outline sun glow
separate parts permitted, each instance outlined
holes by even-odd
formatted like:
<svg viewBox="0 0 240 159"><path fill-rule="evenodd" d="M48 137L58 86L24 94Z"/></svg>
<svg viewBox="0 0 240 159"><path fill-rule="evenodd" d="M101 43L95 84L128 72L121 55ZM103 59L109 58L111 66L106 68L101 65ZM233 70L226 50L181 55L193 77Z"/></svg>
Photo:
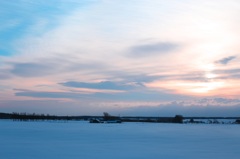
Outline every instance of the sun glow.
<svg viewBox="0 0 240 159"><path fill-rule="evenodd" d="M205 82L203 83L194 83L190 84L190 86L185 88L187 91L195 93L202 93L200 94L204 93L207 94L211 92L209 91L213 91L222 87L225 84L222 82Z"/></svg>
<svg viewBox="0 0 240 159"><path fill-rule="evenodd" d="M217 75L212 73L206 73L205 76L207 79L212 79L217 77Z"/></svg>
<svg viewBox="0 0 240 159"><path fill-rule="evenodd" d="M210 95L212 94L217 90L224 87L225 83L221 81L200 82L198 82L180 81L171 81L167 82L156 82L146 85L149 87L150 87L158 89L158 88L171 90L177 93L186 94L194 94L198 95L202 94L206 95Z"/></svg>

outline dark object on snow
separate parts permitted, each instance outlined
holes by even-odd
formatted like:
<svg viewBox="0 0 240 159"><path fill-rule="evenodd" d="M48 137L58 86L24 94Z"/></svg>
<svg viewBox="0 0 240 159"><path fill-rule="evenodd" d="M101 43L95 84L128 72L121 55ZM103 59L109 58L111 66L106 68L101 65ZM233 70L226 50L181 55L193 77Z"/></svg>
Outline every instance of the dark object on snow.
<svg viewBox="0 0 240 159"><path fill-rule="evenodd" d="M120 120L109 120L105 121L105 123L122 123L122 121Z"/></svg>
<svg viewBox="0 0 240 159"><path fill-rule="evenodd" d="M104 122L98 119L90 119L89 122L92 123L102 123Z"/></svg>
<svg viewBox="0 0 240 159"><path fill-rule="evenodd" d="M234 122L237 124L240 124L240 119L238 119Z"/></svg>

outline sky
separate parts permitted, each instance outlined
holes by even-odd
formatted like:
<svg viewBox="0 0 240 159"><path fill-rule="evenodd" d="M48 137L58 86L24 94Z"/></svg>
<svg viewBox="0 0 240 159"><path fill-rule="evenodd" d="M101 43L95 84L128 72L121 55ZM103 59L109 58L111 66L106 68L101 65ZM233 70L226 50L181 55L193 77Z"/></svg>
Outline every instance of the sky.
<svg viewBox="0 0 240 159"><path fill-rule="evenodd" d="M239 43L240 39L240 0L168 0L82 0L18 0L8 1L0 0L0 112L14 112L43 113L67 115L99 115L106 111L115 115L143 115L166 116L181 114L185 116L240 116L240 47Z"/></svg>

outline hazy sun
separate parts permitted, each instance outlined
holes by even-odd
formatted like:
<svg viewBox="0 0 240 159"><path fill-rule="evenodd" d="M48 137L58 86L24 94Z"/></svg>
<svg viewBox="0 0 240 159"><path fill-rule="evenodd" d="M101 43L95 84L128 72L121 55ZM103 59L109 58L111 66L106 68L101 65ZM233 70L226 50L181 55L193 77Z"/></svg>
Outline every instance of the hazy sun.
<svg viewBox="0 0 240 159"><path fill-rule="evenodd" d="M205 76L207 79L212 79L217 77L217 75L212 73L206 73Z"/></svg>

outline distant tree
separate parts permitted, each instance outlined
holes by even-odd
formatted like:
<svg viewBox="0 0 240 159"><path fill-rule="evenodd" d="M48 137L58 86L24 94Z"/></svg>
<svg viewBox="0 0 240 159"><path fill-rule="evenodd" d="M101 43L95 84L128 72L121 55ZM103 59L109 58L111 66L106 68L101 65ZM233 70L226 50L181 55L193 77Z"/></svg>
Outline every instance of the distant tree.
<svg viewBox="0 0 240 159"><path fill-rule="evenodd" d="M173 123L183 123L183 116L181 115L176 115L173 119Z"/></svg>
<svg viewBox="0 0 240 159"><path fill-rule="evenodd" d="M111 115L109 113L105 112L104 111L103 116L104 120L110 120L111 119Z"/></svg>

